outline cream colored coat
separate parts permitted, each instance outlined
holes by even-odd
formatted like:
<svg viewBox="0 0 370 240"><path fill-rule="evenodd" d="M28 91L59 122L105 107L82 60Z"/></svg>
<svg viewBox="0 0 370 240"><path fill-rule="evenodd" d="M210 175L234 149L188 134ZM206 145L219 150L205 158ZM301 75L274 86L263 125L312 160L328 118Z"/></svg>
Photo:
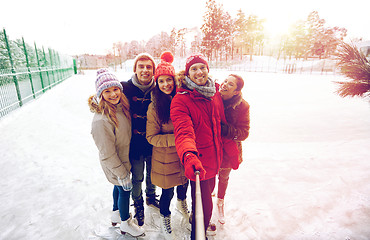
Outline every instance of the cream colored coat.
<svg viewBox="0 0 370 240"><path fill-rule="evenodd" d="M120 105L118 105L116 115L119 123L117 128L110 122L106 116L96 112L93 118L91 133L98 149L101 166L109 182L115 185L119 185L117 177L124 179L130 172L131 166L129 159L129 153L131 134L131 122L126 117L122 111Z"/></svg>
<svg viewBox="0 0 370 240"><path fill-rule="evenodd" d="M164 189L166 189L187 183L187 179L185 175L183 166L181 163L176 150L175 143L175 138L173 133L174 129L171 119L167 124L161 124L154 107L153 103L151 103L148 108L147 116L147 120L146 137L149 143L153 145L152 161L151 178L153 184Z"/></svg>

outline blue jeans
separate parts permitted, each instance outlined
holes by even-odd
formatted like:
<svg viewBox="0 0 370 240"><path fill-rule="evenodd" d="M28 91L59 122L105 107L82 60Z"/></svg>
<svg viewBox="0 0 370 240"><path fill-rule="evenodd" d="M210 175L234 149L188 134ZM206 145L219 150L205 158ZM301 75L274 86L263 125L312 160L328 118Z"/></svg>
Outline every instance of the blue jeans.
<svg viewBox="0 0 370 240"><path fill-rule="evenodd" d="M146 188L145 192L147 197L148 196L155 195L156 187L156 186L152 184L151 179L151 156L140 156L140 158L138 159L130 159L131 164L132 180L133 187L131 191L133 201L138 201L143 198L142 197L142 183L144 179L144 165L146 165Z"/></svg>
<svg viewBox="0 0 370 240"><path fill-rule="evenodd" d="M113 191L113 211L119 210L120 216L122 221L126 221L130 216L129 213L130 195L130 191L124 191L122 187L120 186L115 185Z"/></svg>
<svg viewBox="0 0 370 240"><path fill-rule="evenodd" d="M160 199L160 204L159 202L160 207L160 211L161 215L166 216L170 215L171 214L170 209L170 203L174 195L174 187L167 189L162 189L162 193ZM176 187L177 198L180 200L182 200L186 199L186 194L188 187L189 181L187 181L184 185L180 185Z"/></svg>
<svg viewBox="0 0 370 240"><path fill-rule="evenodd" d="M226 195L226 190L228 186L228 182L230 173L231 172L231 168L221 168L219 171L218 176L218 180L219 180L218 184L218 188L217 197L223 199L224 199L225 193Z"/></svg>

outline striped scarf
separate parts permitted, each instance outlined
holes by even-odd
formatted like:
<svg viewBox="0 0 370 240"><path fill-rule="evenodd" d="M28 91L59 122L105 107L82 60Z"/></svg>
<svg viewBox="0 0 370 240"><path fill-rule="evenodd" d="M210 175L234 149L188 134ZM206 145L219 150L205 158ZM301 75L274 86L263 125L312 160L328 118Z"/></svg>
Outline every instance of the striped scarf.
<svg viewBox="0 0 370 240"><path fill-rule="evenodd" d="M213 80L209 78L204 86L200 86L195 83L192 81L186 76L184 80L184 82L185 86L191 90L195 90L207 98L210 98L214 96L216 92L216 89L215 84Z"/></svg>

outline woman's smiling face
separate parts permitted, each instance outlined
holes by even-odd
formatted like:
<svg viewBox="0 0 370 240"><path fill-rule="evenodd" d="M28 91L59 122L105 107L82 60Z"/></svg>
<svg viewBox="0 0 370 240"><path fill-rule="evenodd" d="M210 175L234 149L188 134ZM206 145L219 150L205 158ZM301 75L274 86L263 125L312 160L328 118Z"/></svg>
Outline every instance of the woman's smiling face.
<svg viewBox="0 0 370 240"><path fill-rule="evenodd" d="M171 94L174 88L174 80L172 76L166 75L160 75L157 80L159 89L164 93L167 94Z"/></svg>
<svg viewBox="0 0 370 240"><path fill-rule="evenodd" d="M118 104L121 98L122 92L120 88L115 86L108 88L103 91L102 93L102 97L107 101L112 104Z"/></svg>

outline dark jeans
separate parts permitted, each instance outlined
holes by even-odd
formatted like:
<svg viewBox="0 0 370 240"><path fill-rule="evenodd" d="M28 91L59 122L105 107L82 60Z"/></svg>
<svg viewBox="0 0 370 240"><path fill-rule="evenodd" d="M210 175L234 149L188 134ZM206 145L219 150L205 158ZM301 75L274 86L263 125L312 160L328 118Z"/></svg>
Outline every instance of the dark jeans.
<svg viewBox="0 0 370 240"><path fill-rule="evenodd" d="M214 189L215 185L215 177L208 180L201 181L200 184L203 210L204 221L205 233L209 225L212 215L213 206L212 197L212 193ZM192 208L192 222L191 239L194 240L195 238L195 222L196 224L195 215L195 201L196 203L195 196L196 185L194 181L190 181L191 186Z"/></svg>
<svg viewBox="0 0 370 240"><path fill-rule="evenodd" d="M155 195L156 187L156 186L152 184L151 179L151 156L149 156L145 157L141 155L139 159L130 159L131 164L132 180L133 187L131 193L132 191L132 197L133 201L137 201L141 199L142 199L142 183L144 179L144 165L146 165L146 191L145 189L146 196Z"/></svg>
<svg viewBox="0 0 370 240"><path fill-rule="evenodd" d="M160 199L160 211L161 215L166 216L170 215L171 214L170 209L170 204L172 199L174 195L174 187L167 189L162 189L162 193ZM186 199L186 194L188 187L188 182L183 185L180 185L176 187L177 199L183 200Z"/></svg>
<svg viewBox="0 0 370 240"><path fill-rule="evenodd" d="M231 168L221 168L219 171L218 176L218 180L219 180L218 184L218 188L217 197L223 199L224 199L228 185L229 176L231 171Z"/></svg>
<svg viewBox="0 0 370 240"><path fill-rule="evenodd" d="M113 191L113 211L119 210L120 216L122 221L124 221L128 219L129 217L129 211L130 195L130 191L124 191L122 187L123 186L119 186L115 185Z"/></svg>

